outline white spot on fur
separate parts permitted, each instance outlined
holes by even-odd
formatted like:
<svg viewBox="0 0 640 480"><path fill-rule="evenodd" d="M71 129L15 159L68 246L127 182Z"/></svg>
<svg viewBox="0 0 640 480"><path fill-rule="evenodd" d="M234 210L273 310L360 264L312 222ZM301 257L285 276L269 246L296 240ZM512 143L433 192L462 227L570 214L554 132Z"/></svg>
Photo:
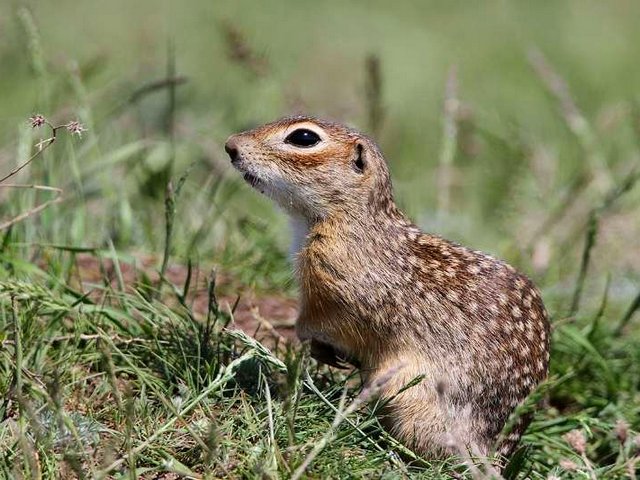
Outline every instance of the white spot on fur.
<svg viewBox="0 0 640 480"><path fill-rule="evenodd" d="M441 264L440 262L436 260L431 260L428 265L432 268L437 270L438 269L440 268Z"/></svg>
<svg viewBox="0 0 640 480"><path fill-rule="evenodd" d="M470 265L467 269L468 272L474 275L476 275L480 273L481 272L481 268L477 265Z"/></svg>
<svg viewBox="0 0 640 480"><path fill-rule="evenodd" d="M447 293L447 299L453 302L456 302L460 300L458 293L452 290L448 292Z"/></svg>
<svg viewBox="0 0 640 480"><path fill-rule="evenodd" d="M490 261L486 260L482 260L480 263L480 267L485 268L483 269L488 269L490 268L492 264Z"/></svg>
<svg viewBox="0 0 640 480"><path fill-rule="evenodd" d="M407 237L409 241L414 241L418 238L419 232L413 229L408 232Z"/></svg>

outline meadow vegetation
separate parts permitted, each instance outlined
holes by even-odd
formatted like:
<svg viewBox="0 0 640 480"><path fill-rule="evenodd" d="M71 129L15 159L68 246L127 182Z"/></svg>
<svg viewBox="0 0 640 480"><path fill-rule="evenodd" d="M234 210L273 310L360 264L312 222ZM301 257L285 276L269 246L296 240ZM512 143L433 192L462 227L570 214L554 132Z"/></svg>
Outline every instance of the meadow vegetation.
<svg viewBox="0 0 640 480"><path fill-rule="evenodd" d="M362 389L357 372L334 371L311 360L305 347L292 340L291 313L296 291L289 262L286 220L230 170L222 145L229 134L289 113L303 112L345 121L375 136L389 160L399 205L424 229L493 254L524 270L540 287L553 324L550 378L518 413L535 408L535 417L504 476L508 478L636 478L640 467L640 68L640 5L630 1L484 2L270 2L122 2L80 2L6 1L0 16L0 374L0 477L22 478L490 478L490 467L476 458L441 463L418 458L387 435L376 420L375 392Z"/></svg>

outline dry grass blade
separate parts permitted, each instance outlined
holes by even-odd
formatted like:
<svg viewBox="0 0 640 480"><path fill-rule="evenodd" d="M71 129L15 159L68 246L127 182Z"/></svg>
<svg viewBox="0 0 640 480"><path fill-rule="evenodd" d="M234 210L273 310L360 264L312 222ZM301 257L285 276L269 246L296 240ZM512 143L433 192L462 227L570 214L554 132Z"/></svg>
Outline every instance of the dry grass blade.
<svg viewBox="0 0 640 480"><path fill-rule="evenodd" d="M273 367L278 371L285 373L287 372L287 365L279 359L267 348L258 341L244 333L243 331L237 330L225 329L225 334L237 341L255 353L256 357L262 360Z"/></svg>
<svg viewBox="0 0 640 480"><path fill-rule="evenodd" d="M28 218L37 214L52 205L61 201L62 199L63 190L59 188L41 185L2 184L0 187L9 188L26 189L30 189L55 193L55 197L28 210L5 222L0 224L0 230L4 230Z"/></svg>

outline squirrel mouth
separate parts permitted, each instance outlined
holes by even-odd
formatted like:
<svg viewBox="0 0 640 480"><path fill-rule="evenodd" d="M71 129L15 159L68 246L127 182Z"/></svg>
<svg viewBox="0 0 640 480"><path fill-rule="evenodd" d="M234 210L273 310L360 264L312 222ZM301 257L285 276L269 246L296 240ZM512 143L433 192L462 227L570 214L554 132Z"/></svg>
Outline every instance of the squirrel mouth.
<svg viewBox="0 0 640 480"><path fill-rule="evenodd" d="M244 180L251 186L255 188L260 183L259 179L255 176L249 173L244 173L243 176Z"/></svg>
<svg viewBox="0 0 640 480"><path fill-rule="evenodd" d="M245 172L243 175L244 180L253 188L254 188L264 195L265 191L265 190L263 186L264 185L259 178L251 174L252 173Z"/></svg>

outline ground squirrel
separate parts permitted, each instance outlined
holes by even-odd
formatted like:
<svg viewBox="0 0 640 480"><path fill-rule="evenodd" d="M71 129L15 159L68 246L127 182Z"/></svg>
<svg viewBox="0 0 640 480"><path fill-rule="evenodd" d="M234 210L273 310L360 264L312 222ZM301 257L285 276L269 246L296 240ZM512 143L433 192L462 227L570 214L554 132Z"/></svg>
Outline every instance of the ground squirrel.
<svg viewBox="0 0 640 480"><path fill-rule="evenodd" d="M250 185L272 199L290 215L294 234L292 250L300 289L300 311L295 330L302 340L311 340L311 354L319 360L338 367L346 360L360 367L369 385L393 369L397 370L383 386L380 395L388 401L382 420L391 433L407 446L427 457L441 457L450 453L452 439L485 456L495 451L508 457L529 421L522 417L508 436L498 446L494 445L510 413L547 375L549 356L549 322L539 293L529 279L502 261L419 230L394 204L388 167L377 145L369 137L340 124L300 116L290 117L230 137L224 146L233 165ZM420 383L397 394L407 383L421 375L425 376Z"/></svg>

